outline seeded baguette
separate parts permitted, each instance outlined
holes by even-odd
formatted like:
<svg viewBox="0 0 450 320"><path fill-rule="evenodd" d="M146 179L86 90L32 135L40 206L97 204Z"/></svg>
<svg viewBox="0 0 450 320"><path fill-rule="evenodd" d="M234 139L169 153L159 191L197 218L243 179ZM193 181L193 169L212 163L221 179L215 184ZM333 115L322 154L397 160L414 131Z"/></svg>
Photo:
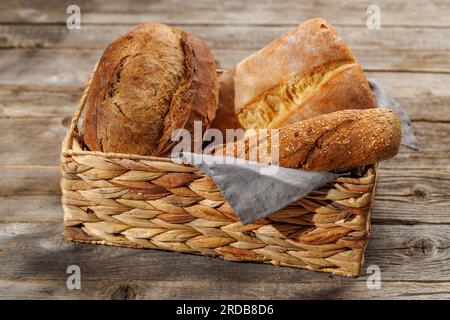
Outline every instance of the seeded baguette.
<svg viewBox="0 0 450 320"><path fill-rule="evenodd" d="M327 113L348 109L360 109L375 108L375 103L367 79L351 51L333 27L323 19L313 19L305 22L276 39L265 47L246 58L219 76L219 104L216 117L211 126L224 132L228 128L276 128Z"/></svg>
<svg viewBox="0 0 450 320"><path fill-rule="evenodd" d="M401 137L401 130L400 121L393 111L385 109L369 109L367 110L346 110L320 116L293 124L284 126L278 130L279 143L278 147L279 159L271 159L272 152L271 143L275 136L275 129L268 129L266 134L262 134L253 139L249 136L245 137L245 148L239 149L239 142L220 146L216 148L215 155L224 155L271 164L276 164L282 167L293 168L315 171L340 171L355 168L391 158L398 154ZM257 158L251 157L257 154L261 155Z"/></svg>

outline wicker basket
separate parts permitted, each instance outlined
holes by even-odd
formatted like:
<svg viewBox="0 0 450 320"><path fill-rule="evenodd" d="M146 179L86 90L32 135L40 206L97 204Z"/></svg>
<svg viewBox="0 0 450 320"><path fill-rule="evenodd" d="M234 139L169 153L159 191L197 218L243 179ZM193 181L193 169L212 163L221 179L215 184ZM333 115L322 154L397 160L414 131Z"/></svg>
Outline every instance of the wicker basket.
<svg viewBox="0 0 450 320"><path fill-rule="evenodd" d="M266 218L244 225L239 222L233 211L211 179L192 166L176 163L167 158L84 151L79 125L89 86L89 81L62 145L61 164L61 184L64 215L64 232L67 239L77 242L149 249L158 249L220 257L227 260L259 262L325 272L346 276L357 276L363 263L364 253L370 230L370 213L375 191L376 179L376 166L364 167L356 176L339 178Z"/></svg>

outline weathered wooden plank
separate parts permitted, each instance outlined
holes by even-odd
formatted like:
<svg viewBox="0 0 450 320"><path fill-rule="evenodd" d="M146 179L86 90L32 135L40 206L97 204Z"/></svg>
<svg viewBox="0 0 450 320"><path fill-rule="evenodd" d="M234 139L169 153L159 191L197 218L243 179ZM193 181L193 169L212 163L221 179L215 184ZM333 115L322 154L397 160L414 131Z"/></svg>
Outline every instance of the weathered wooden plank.
<svg viewBox="0 0 450 320"><path fill-rule="evenodd" d="M173 281L190 281L194 286L197 281L222 281L232 283L258 283L269 281L276 274L276 281L281 287L290 283L334 282L345 283L353 280L334 276L331 281L329 275L293 269L258 264L229 262L210 258L177 253L80 244L76 245L63 239L61 233L61 225L53 222L35 222L31 223L10 223L0 224L0 246L2 250L0 268L0 280L15 279L23 281L53 279L64 279L67 266L73 264L80 266L83 278L87 280L109 279L122 280L132 279L136 280ZM450 255L448 249L450 238L450 225L419 225L373 225L371 238L366 253L366 260L360 280L371 273L366 269L371 265L376 265L380 268L382 281L450 281Z"/></svg>
<svg viewBox="0 0 450 320"><path fill-rule="evenodd" d="M14 118L39 117L44 118L59 117L64 118L72 115L82 93L82 89L73 89L65 91L55 92L39 90L35 90L28 88L24 89L19 87L14 87L8 88L4 87L0 89L0 118Z"/></svg>
<svg viewBox="0 0 450 320"><path fill-rule="evenodd" d="M418 224L422 223L445 224L450 224L450 203L449 196L450 184L448 175L443 177L436 173L429 178L426 171L416 176L408 171L402 173L397 172L393 173L381 170L372 216L373 224ZM9 183L1 186L0 193L0 200L2 212L6 213L0 216L0 222L28 222L51 221L58 223L62 220L62 211L60 201L60 191L58 183L58 170L43 170L35 168L25 170L11 169L5 170ZM12 178L8 170L16 171L16 177ZM37 185L30 189L30 184ZM447 180L441 180L447 176Z"/></svg>
<svg viewBox="0 0 450 320"><path fill-rule="evenodd" d="M0 92L0 116L10 117L15 116L21 117L31 115L46 115L48 111L58 116L63 109L66 116L70 116L92 67L96 59L86 59L93 61L87 62L81 55L76 58L77 62L68 63L74 56L64 56L62 52L54 51L50 52L50 59L45 58L47 51L33 51L35 55L27 57L23 56L24 60L15 59L13 55L4 55L4 59L0 58L0 65L5 76L0 79L0 84L3 88ZM444 74L422 74L383 72L372 72L367 72L368 77L376 79L383 83L390 92L394 94L413 120L440 121L450 121L450 92L447 85L450 81L450 75ZM29 51L17 50L19 55ZM22 105L30 110L21 110ZM75 63L77 68L72 67ZM71 103L69 107L66 103ZM63 108L58 107L63 104Z"/></svg>
<svg viewBox="0 0 450 320"><path fill-rule="evenodd" d="M369 69L428 71L441 71L450 72L450 40L450 29L443 29L436 33L436 28L410 28L400 27L379 29L375 31L362 27L343 26L338 28L342 36L348 43L362 64ZM0 48L74 48L103 50L110 42L128 29L131 25L110 26L106 25L88 25L79 30L68 30L65 25L0 25L0 34L4 35L0 40ZM287 31L291 26L182 26L181 27L205 39L221 61L227 62L241 59L253 51L261 48L281 34Z"/></svg>
<svg viewBox="0 0 450 320"><path fill-rule="evenodd" d="M37 281L0 280L0 299L7 299L58 299L124 299L128 300L143 299L216 299L220 300L229 299L291 299L295 300L332 299L413 299L421 300L436 299L450 299L450 282L428 282L404 281L384 282L380 290L368 290L366 281L339 282L335 279L326 282L308 283L287 283L281 286L275 281L266 280L259 283L249 283L245 281L231 284L224 281L209 281L199 280L194 283L188 280L173 281L169 280L156 281L152 280L82 280L81 290L67 290L65 279ZM272 273L271 279L275 278Z"/></svg>
<svg viewBox="0 0 450 320"><path fill-rule="evenodd" d="M70 121L68 117L61 118L57 117L51 118L20 118L4 119L0 118L0 144L2 147L0 150L0 164L57 165L59 161L60 144ZM405 149L397 156L403 161L394 163L393 166L397 168L397 165L408 168L424 168L426 164L439 162L442 159L440 168L449 169L449 165L448 161L450 152L450 127L447 123L413 122L413 128L419 142L421 153ZM421 162L416 163L417 159Z"/></svg>
<svg viewBox="0 0 450 320"><path fill-rule="evenodd" d="M62 90L68 90L72 87L80 88L86 82L93 67L101 55L101 50L51 49L46 50L28 49L5 49L0 51L0 69L2 73L0 80L0 86L31 86L35 88L42 88L53 91L57 89ZM363 63L369 77L373 75L381 80L389 79L385 82L391 83L395 89L400 89L411 94L416 91L415 96L422 94L429 94L430 102L438 102L441 98L449 95L448 91L445 86L448 82L448 74L439 73L435 74L425 73L416 74L408 72L370 72L376 69ZM223 50L214 50L221 67L225 67L233 65L246 56L251 51ZM378 57L376 61L386 60L379 63L394 65L399 58L391 55L391 57ZM368 54L374 55L369 50Z"/></svg>
<svg viewBox="0 0 450 320"><path fill-rule="evenodd" d="M102 50L68 49L50 49L46 50L32 49L5 49L0 51L0 67L3 73L0 79L0 85L42 85L63 87L72 86L80 86L85 82L93 67L100 57ZM420 51L403 51L391 50L391 52L380 52L370 49L354 50L358 57L361 64L366 71L409 71L432 72L450 72L450 63L446 52L441 54L434 51L430 52L426 50ZM213 49L219 68L226 68L233 65L251 54L254 50L241 50ZM438 73L438 77L443 75Z"/></svg>
<svg viewBox="0 0 450 320"><path fill-rule="evenodd" d="M0 198L0 206L1 208L0 223L36 222L41 222L50 221L56 224L60 224L62 220L63 212L62 210L60 190L56 190L51 194L16 195L3 196L3 192ZM52 181L56 178L52 175L46 182L57 188L57 184Z"/></svg>
<svg viewBox="0 0 450 320"><path fill-rule="evenodd" d="M79 0L76 4L81 8L82 18L82 23L100 23L107 24L148 22L149 21L160 21L168 23L223 24L294 24L312 17L324 17L337 24L365 25L368 16L367 9L372 3L365 1L338 0L322 2L314 2L290 0L281 2L273 0L267 1L210 1L206 0L186 2L182 0L137 2L133 1ZM449 26L450 9L446 1L433 1L425 2L417 0L400 2L392 0L381 0L376 3L380 8L382 23L386 25L412 25ZM36 0L23 3L12 0L2 1L0 8L0 22L65 23L67 18L66 7L73 3L68 0L61 1L53 0L44 2Z"/></svg>
<svg viewBox="0 0 450 320"><path fill-rule="evenodd" d="M450 121L450 91L448 85L450 82L448 75L441 74L419 73L381 72L366 72L367 78L379 81L398 101L405 109L411 120L436 121L434 122L445 121Z"/></svg>
<svg viewBox="0 0 450 320"><path fill-rule="evenodd" d="M82 86L87 80L91 71L101 54L100 51L66 50L33 50L8 49L0 51L0 70L2 70L2 76L0 79L0 85L14 85L19 86L23 85L40 86L55 86L63 88L74 86Z"/></svg>
<svg viewBox="0 0 450 320"><path fill-rule="evenodd" d="M403 71L420 72L449 72L448 54L438 50L424 50L420 51L400 50L383 50L361 49L355 48L353 51L362 67L366 70L375 71L395 71L399 72ZM212 50L219 62L221 68L225 68L232 65L250 55L254 50L239 50L217 49Z"/></svg>
<svg viewBox="0 0 450 320"><path fill-rule="evenodd" d="M423 170L394 171L390 170L380 170L380 175L372 217L375 224L398 223L410 224L423 223L450 223L450 202L449 198L450 192L450 176L437 171ZM44 220L61 221L60 191L58 183L59 174L57 168L33 167L35 168L17 168L3 169L6 183L0 185L0 201L3 211L9 213L0 217L0 222L15 222L40 221Z"/></svg>
<svg viewBox="0 0 450 320"><path fill-rule="evenodd" d="M436 171L434 173L429 170L407 170L400 172L392 170L381 170L379 172L379 181L377 186L372 218L373 223L405 223L450 223L450 218L448 214L450 211L450 181L445 178L443 174Z"/></svg>
<svg viewBox="0 0 450 320"><path fill-rule="evenodd" d="M2 147L0 151L0 159L4 159L0 163L13 164L25 164L54 165L58 164L59 155L61 148L61 142L67 129L66 126L70 123L66 119L52 118L48 119L42 118L28 118L26 119L0 119L0 144Z"/></svg>
<svg viewBox="0 0 450 320"><path fill-rule="evenodd" d="M397 169L379 169L379 180L372 217L374 224L450 224L450 171L442 169L406 169L401 167ZM36 166L21 166L17 167L3 167L0 183L0 198L1 210L6 213L0 217L0 222L24 222L53 221L57 223L61 221L62 214L60 202L59 169L55 166L48 167Z"/></svg>
<svg viewBox="0 0 450 320"><path fill-rule="evenodd" d="M420 152L416 152L403 148L396 158L381 163L380 179L374 211L374 219L382 221L406 221L403 223L450 223L450 205L449 198L450 192L449 129L446 123L419 123L413 123L420 142L427 141ZM58 195L60 191L58 182L59 174L57 166L59 158L59 142L65 130L63 123L57 118L47 119L0 119L0 141L3 147L0 153L0 161L3 165L0 183L0 195L4 197L19 196ZM19 209L23 199L19 198L11 203L8 210L14 210L14 205ZM58 201L52 209L53 214L60 210ZM24 216L32 214L32 207ZM5 210L9 207L3 202ZM20 219L27 221L27 218L21 217ZM18 211L18 217L22 214Z"/></svg>
<svg viewBox="0 0 450 320"><path fill-rule="evenodd" d="M385 86L388 91L392 93L405 109L412 120L439 122L439 121L450 122L450 90L447 89L450 82L450 75L444 74L425 74L382 72L366 72L368 77L377 80ZM73 83L74 87L62 87L58 84L50 86L45 86L45 78L43 78L44 86L40 86L40 83L30 83L25 76L18 74L16 80L22 77L21 81L25 86L5 85L0 87L0 118L48 117L70 117L73 113L83 90L82 85L89 75L87 70L85 78Z"/></svg>
<svg viewBox="0 0 450 320"><path fill-rule="evenodd" d="M7 24L0 24L0 32L2 36L0 43L0 48L59 48L104 49L112 41L130 29L135 24L107 25L87 25L78 30L70 30L64 25ZM447 53L442 51L450 49L450 29L446 28L440 29L425 27L389 27L373 30L358 26L337 26L336 28L340 35L352 49L395 50L436 50L436 53ZM265 25L261 26L243 25L190 25L176 24L175 26L190 32L207 41L209 46L214 49L245 50L258 50L282 34L293 28L296 24L281 26Z"/></svg>
<svg viewBox="0 0 450 320"><path fill-rule="evenodd" d="M61 193L59 183L60 174L58 166L16 166L14 167L1 167L2 175L2 179L0 179L0 196L6 198L23 195L58 195Z"/></svg>

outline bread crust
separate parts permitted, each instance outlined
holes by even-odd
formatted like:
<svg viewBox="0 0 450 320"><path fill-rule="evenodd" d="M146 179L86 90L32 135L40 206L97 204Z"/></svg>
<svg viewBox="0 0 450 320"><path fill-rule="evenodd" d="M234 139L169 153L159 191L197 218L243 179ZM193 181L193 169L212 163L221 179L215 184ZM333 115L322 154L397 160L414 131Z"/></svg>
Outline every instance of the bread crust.
<svg viewBox="0 0 450 320"><path fill-rule="evenodd" d="M223 146L217 149L216 155L224 154L230 156L254 161L251 156L259 153L266 155L257 159L261 163L276 164L283 167L317 171L325 171L346 170L355 168L391 158L398 154L401 137L401 129L400 120L392 110L375 108L367 110L345 110L323 115L296 123L284 126L278 129L268 129L267 134L260 135L254 140L247 136L244 150L240 150L237 143ZM275 130L278 130L279 143L278 147L279 157L274 159L270 157L272 153L271 143L275 143Z"/></svg>
<svg viewBox="0 0 450 320"><path fill-rule="evenodd" d="M218 89L215 61L206 43L186 32L165 25L152 23L138 25L110 44L101 58L91 84L86 102L83 127L84 141L89 150L159 156L165 155L170 152L172 131L178 128L192 129L194 120L202 121L202 130L206 129L211 123L217 109ZM199 104L199 99L203 99L203 103Z"/></svg>
<svg viewBox="0 0 450 320"><path fill-rule="evenodd" d="M234 129L238 129L242 127L236 115L234 107L234 81L235 69L234 67L224 71L224 72L218 76L219 94L218 106L215 118L211 126L212 127L218 129L225 134L227 128Z"/></svg>
<svg viewBox="0 0 450 320"><path fill-rule="evenodd" d="M264 48L256 52L240 62L231 69L219 77L220 91L220 97L216 120L212 126L223 131L219 123L226 123L229 128L245 127L245 129L259 127L246 124L239 120L239 114L261 96L276 87L287 83L295 77L301 79L315 76L315 71L328 66L337 66L327 71L326 75L333 72L336 67L347 64L348 68L339 68L339 73L327 78L312 90L313 94L307 97L296 106L268 125L268 127L277 127L300 120L306 119L312 116L341 110L344 105L348 108L375 108L375 102L370 90L367 80L351 51L331 25L322 19L313 19L305 22L276 39ZM334 96L325 92L333 86ZM230 115L234 115L232 120L224 118ZM353 74L349 76L349 69ZM232 80L228 79L233 74ZM322 102L326 102L325 108Z"/></svg>
<svg viewBox="0 0 450 320"><path fill-rule="evenodd" d="M202 126L202 132L209 128L216 115L218 100L219 88L217 78L215 60L205 42L187 32L183 32L182 41L186 58L187 77L185 78L180 86L180 100L173 100L170 110L165 119L163 134L153 155L168 155L177 141L171 141L172 132L179 128L187 129L191 134L192 138L197 138L200 146L201 146L202 137L193 136L195 121L200 121Z"/></svg>
<svg viewBox="0 0 450 320"><path fill-rule="evenodd" d="M321 84L315 93L303 101L301 107L296 108L289 113L283 116L278 120L272 122L269 128L278 128L282 126L329 113L349 109L365 109L375 107L375 102L372 95L370 87L360 66L356 63L345 65L345 69L334 75L327 81Z"/></svg>

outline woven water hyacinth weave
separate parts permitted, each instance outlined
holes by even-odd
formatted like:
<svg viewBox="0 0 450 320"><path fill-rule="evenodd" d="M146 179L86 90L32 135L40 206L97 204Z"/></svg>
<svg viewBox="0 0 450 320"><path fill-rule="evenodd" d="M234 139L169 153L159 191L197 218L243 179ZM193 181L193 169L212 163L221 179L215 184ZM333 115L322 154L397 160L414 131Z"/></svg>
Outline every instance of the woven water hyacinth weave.
<svg viewBox="0 0 450 320"><path fill-rule="evenodd" d="M158 249L220 257L228 260L259 262L325 272L346 276L357 276L363 263L364 253L370 231L370 213L375 191L376 179L376 166L361 168L350 176L340 177L290 205L266 218L244 225L239 222L234 212L212 180L194 167L163 158L86 151L79 130L84 105L89 86L89 82L63 142L61 158L61 183L64 214L64 231L66 239L78 242L148 249Z"/></svg>

